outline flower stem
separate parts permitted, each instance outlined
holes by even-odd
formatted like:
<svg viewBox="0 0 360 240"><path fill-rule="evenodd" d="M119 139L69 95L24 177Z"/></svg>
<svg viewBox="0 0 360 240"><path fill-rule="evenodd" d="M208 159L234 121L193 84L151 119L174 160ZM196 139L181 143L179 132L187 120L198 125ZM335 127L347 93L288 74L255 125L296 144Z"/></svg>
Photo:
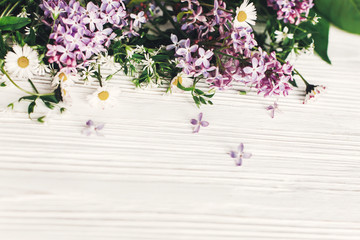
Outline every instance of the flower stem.
<svg viewBox="0 0 360 240"><path fill-rule="evenodd" d="M302 79L306 86L310 85L309 84L298 70L294 68L294 71L296 74L297 75ZM279 58L277 58L277 60L284 64L286 63L283 59Z"/></svg>
<svg viewBox="0 0 360 240"><path fill-rule="evenodd" d="M303 80L306 86L310 85L309 84L305 79L299 72L298 70L294 68L294 72Z"/></svg>
<svg viewBox="0 0 360 240"><path fill-rule="evenodd" d="M7 73L3 67L1 67L1 71L9 80L12 84L20 90L30 95L41 97L42 96L50 96L55 94L53 93L48 93L44 94L34 93L26 90L21 87L16 83L11 78L8 73Z"/></svg>
<svg viewBox="0 0 360 240"><path fill-rule="evenodd" d="M161 4L160 0L154 0L157 6L159 6L165 15L174 27L178 33L180 33L183 37L188 38L188 37L181 29L178 24L175 23L175 22L168 11L165 6Z"/></svg>
<svg viewBox="0 0 360 240"><path fill-rule="evenodd" d="M98 64L98 78L100 86L101 87L103 87L103 84L102 83L100 69L101 71L100 64Z"/></svg>

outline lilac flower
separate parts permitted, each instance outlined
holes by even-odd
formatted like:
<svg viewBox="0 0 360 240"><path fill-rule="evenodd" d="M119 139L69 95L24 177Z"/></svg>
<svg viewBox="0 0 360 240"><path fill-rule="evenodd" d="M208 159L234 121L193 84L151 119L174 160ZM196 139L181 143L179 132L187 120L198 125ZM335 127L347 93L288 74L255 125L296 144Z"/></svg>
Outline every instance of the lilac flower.
<svg viewBox="0 0 360 240"><path fill-rule="evenodd" d="M135 27L139 27L140 29L141 25L142 24L146 23L146 18L144 16L144 12L142 11L140 12L136 15L134 14L130 14L130 17L134 19L135 19L133 23L134 28Z"/></svg>
<svg viewBox="0 0 360 240"><path fill-rule="evenodd" d="M175 34L171 34L170 38L173 43L173 44L168 45L166 48L167 51L169 51L173 49L177 50L179 48L180 44L178 40L178 38Z"/></svg>
<svg viewBox="0 0 360 240"><path fill-rule="evenodd" d="M243 159L247 159L251 158L252 154L250 153L245 153L244 150L244 144L242 143L238 146L238 150L237 152L233 151L230 152L230 155L235 161L236 166L241 166L242 164Z"/></svg>
<svg viewBox="0 0 360 240"><path fill-rule="evenodd" d="M309 14L310 9L314 6L313 0L267 0L267 5L277 11L277 19L282 20L286 23L288 23L298 25L302 22L307 20L307 18Z"/></svg>
<svg viewBox="0 0 360 240"><path fill-rule="evenodd" d="M187 39L183 47L178 49L176 52L176 54L183 56L185 56L186 61L190 61L191 57L191 53L196 52L198 48L198 45L189 45L191 44L190 39Z"/></svg>
<svg viewBox="0 0 360 240"><path fill-rule="evenodd" d="M259 61L257 58L253 57L252 60L252 67L246 67L242 70L247 74L251 74L251 76L252 82L256 82L262 78L262 76L265 72L265 68L262 61Z"/></svg>
<svg viewBox="0 0 360 240"><path fill-rule="evenodd" d="M191 119L191 121L190 121L192 125L197 126L194 129L193 133L198 133L201 127L205 127L209 126L209 122L205 121L202 120L203 114L204 113L200 113L198 116L198 119Z"/></svg>
<svg viewBox="0 0 360 240"><path fill-rule="evenodd" d="M270 114L271 118L274 118L275 114L276 111L280 111L279 110L277 102L274 102L274 104L267 107L266 110L270 111Z"/></svg>
<svg viewBox="0 0 360 240"><path fill-rule="evenodd" d="M213 56L213 52L210 50L209 50L205 52L206 51L202 48L199 48L198 52L200 57L200 58L197 59L195 63L196 66L201 66L202 64L205 68L209 68L210 67L210 63L208 59L209 59Z"/></svg>
<svg viewBox="0 0 360 240"><path fill-rule="evenodd" d="M102 124L95 124L92 120L88 120L85 127L82 131L82 135L83 134L87 136L91 136L89 135L95 134L99 136L103 136L102 135L99 131L103 129L105 125L106 124L100 123Z"/></svg>

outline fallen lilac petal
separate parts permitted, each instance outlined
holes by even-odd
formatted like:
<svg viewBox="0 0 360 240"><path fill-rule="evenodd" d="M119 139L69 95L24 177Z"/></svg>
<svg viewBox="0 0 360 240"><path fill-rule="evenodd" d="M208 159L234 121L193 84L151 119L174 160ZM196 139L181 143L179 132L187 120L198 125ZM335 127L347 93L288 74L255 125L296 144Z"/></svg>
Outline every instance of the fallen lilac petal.
<svg viewBox="0 0 360 240"><path fill-rule="evenodd" d="M205 121L201 121L200 124L202 127L205 127L209 126L209 122Z"/></svg>
<svg viewBox="0 0 360 240"><path fill-rule="evenodd" d="M199 122L195 119L191 119L191 121L190 121L192 125L197 125L198 123Z"/></svg>

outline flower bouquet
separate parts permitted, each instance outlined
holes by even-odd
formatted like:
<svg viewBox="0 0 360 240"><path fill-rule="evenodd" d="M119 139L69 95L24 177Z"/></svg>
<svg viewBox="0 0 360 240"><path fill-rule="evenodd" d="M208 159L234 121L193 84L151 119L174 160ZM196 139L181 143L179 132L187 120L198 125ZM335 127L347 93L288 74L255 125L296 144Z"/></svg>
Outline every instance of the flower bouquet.
<svg viewBox="0 0 360 240"><path fill-rule="evenodd" d="M228 89L234 89L245 95L244 89L255 91L264 96L286 96L294 88L298 86L297 81L303 81L306 86L306 94L305 103L323 91L326 87L311 85L288 60L289 56L316 52L324 60L330 64L327 52L329 21L333 22L339 26L339 22L333 21L335 14L327 11L328 5L326 1L300 0L238 0L96 0L92 1L82 0L48 0L36 1L9 0L0 2L0 67L2 74L1 87L13 85L26 94L18 100L28 102L28 113L30 117L40 104L63 112L67 106L71 106L71 90L74 84L85 84L97 85L98 89L87 98L93 107L106 108L115 101L118 90L109 85L115 74L121 73L131 76L135 86L141 88L166 85L169 94L173 92L188 92L192 97L196 105L213 104L211 100L216 92ZM40 93L32 79L40 76L46 76L52 79L50 92ZM349 31L358 32L357 26L345 24ZM336 5L347 6L348 1L331 1ZM102 69L111 69L112 73L104 76ZM40 122L44 122L44 115L35 119ZM13 108L15 103L10 103L8 107ZM24 82L29 82L26 89ZM276 106L268 110L274 110Z"/></svg>

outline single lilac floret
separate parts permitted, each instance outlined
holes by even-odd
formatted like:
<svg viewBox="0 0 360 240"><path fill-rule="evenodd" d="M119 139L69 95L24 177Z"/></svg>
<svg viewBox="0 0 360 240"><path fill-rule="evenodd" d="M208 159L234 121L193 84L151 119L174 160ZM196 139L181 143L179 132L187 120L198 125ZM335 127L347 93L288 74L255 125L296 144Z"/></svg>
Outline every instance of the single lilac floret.
<svg viewBox="0 0 360 240"><path fill-rule="evenodd" d="M198 116L198 119L191 119L190 123L195 126L193 133L198 133L201 127L205 127L209 126L209 122L205 121L202 120L203 114L204 113L200 113Z"/></svg>
<svg viewBox="0 0 360 240"><path fill-rule="evenodd" d="M248 159L252 157L252 155L253 154L244 152L244 145L242 142L238 147L238 151L231 151L230 153L230 157L234 159L235 161L236 166L241 166L243 161L243 159Z"/></svg>

